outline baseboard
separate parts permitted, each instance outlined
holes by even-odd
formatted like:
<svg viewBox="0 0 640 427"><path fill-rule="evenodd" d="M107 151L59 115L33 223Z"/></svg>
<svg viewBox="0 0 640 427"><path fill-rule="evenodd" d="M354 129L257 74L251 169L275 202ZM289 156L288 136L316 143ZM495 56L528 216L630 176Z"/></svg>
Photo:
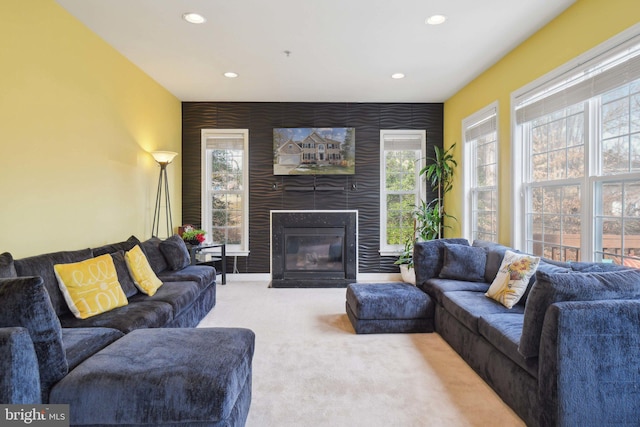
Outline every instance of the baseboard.
<svg viewBox="0 0 640 427"><path fill-rule="evenodd" d="M240 282L251 282L255 281L266 282L271 282L271 277L270 273L227 273L226 277L227 283ZM401 282L402 280L400 273L358 273L356 282Z"/></svg>

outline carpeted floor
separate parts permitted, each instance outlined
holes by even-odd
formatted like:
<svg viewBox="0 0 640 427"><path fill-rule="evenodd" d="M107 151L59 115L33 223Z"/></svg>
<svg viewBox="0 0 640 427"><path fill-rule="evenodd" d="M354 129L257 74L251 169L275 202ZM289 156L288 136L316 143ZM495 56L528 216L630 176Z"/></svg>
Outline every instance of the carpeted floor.
<svg viewBox="0 0 640 427"><path fill-rule="evenodd" d="M355 335L345 312L345 289L270 289L265 282L234 282L224 286L218 286L217 305L198 326L245 327L256 332L256 350L253 362L253 396L247 427L360 426L364 427L389 426L523 426L525 425L437 334L395 334Z"/></svg>

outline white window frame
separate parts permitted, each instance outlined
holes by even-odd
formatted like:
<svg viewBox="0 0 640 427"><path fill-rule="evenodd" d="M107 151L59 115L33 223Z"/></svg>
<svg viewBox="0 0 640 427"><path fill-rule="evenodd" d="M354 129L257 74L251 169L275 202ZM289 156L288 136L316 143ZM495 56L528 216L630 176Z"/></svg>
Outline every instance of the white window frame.
<svg viewBox="0 0 640 427"><path fill-rule="evenodd" d="M637 41L640 36L640 24L637 24L619 34L511 94L511 132L513 144L511 148L512 164L512 214L511 241L514 248L526 250L527 232L526 210L527 200L525 181L529 175L529 160L525 151L527 145L526 125L519 125L516 107L530 94L538 92L543 88L552 88L570 78L579 71L588 69L627 45ZM597 246L599 241L596 235L596 213L599 209L596 197L596 185L604 181L624 181L638 178L639 174L628 174L612 176L602 176L598 170L600 146L599 138L593 138L598 132L600 124L598 114L594 114L595 109L589 108L585 116L585 178L557 180L556 185L579 184L584 193L581 200L582 212L581 222L583 227L580 251L582 261L594 261L596 252L602 249ZM584 100L591 108L596 100Z"/></svg>
<svg viewBox="0 0 640 427"><path fill-rule="evenodd" d="M426 130L380 130L380 252L381 256L396 256L400 254L404 248L402 244L396 245L389 245L386 243L387 229L387 213L386 170L385 141L395 139L399 140L406 139L420 139L420 154L416 160L417 162L415 170L417 184L415 192L415 206L417 207L422 199L425 195L425 180L418 174L425 167L426 145Z"/></svg>
<svg viewBox="0 0 640 427"><path fill-rule="evenodd" d="M495 160L496 168L496 181L494 186L490 187L482 187L483 190L490 190L496 192L496 231L495 242L498 242L499 226L499 175L500 165L499 161L500 145L498 116L499 118L498 102L496 101L473 114L462 121L462 134L464 142L463 157L463 177L464 187L463 210L466 219L463 223L463 235L470 241L476 240L473 234L474 210L474 195L476 183L474 181L477 155L475 151L476 147L474 143L480 136L483 136L490 132L489 128L493 128L496 133L496 156ZM478 131L482 133L477 134Z"/></svg>
<svg viewBox="0 0 640 427"><path fill-rule="evenodd" d="M240 245L232 244L227 244L225 249L228 256L249 256L249 133L248 129L202 129L201 132L201 203L201 226L206 231L208 236L212 236L211 229L211 197L213 190L205 183L210 182L211 172L211 164L208 160L207 152L209 139L218 139L234 138L243 139L243 160L242 164L243 184L241 193L243 202L242 223L242 236Z"/></svg>

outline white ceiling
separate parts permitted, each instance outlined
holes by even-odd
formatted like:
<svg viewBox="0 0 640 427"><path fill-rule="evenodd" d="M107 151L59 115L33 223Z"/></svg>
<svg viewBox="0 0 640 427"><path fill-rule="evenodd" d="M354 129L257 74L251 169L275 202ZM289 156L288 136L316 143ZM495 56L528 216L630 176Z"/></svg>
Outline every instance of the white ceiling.
<svg viewBox="0 0 640 427"><path fill-rule="evenodd" d="M572 4L574 0L201 0L56 0L62 6L182 101L359 102L443 102ZM207 22L200 25L189 24L181 18L184 12L197 12L206 17ZM438 26L425 25L425 19L432 14L444 14L448 22ZM239 74L239 78L229 79L222 75L228 70ZM406 79L394 80L390 76L397 72L405 73ZM284 51L292 52L288 58Z"/></svg>

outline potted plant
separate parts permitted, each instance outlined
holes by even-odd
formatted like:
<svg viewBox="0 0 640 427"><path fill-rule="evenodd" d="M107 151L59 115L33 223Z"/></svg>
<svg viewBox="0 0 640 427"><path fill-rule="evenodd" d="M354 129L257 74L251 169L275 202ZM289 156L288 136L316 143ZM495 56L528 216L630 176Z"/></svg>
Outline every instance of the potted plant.
<svg viewBox="0 0 640 427"><path fill-rule="evenodd" d="M434 147L435 156L427 159L431 162L420 171L420 175L425 175L437 197L429 202L422 200L419 206L415 207L414 214L415 221L413 236L407 239L403 250L395 263L400 266L403 281L415 284L415 272L413 268L413 248L416 241L427 241L441 238L443 229L452 228L444 223L445 218L457 220L454 216L447 214L444 209L444 195L451 190L454 172L457 163L452 154L455 144L445 151L438 147Z"/></svg>
<svg viewBox="0 0 640 427"><path fill-rule="evenodd" d="M191 245L196 246L200 245L201 243L205 241L205 236L206 232L204 230L195 228L191 225L185 225L181 236L183 240L187 243Z"/></svg>
<svg viewBox="0 0 640 427"><path fill-rule="evenodd" d="M418 209L419 215L423 216L424 221L420 223L418 229L422 237L426 240L438 239L442 237L442 231L446 227L444 223L445 218L457 220L455 217L446 213L444 207L444 197L453 187L453 179L455 167L457 167L457 162L453 155L453 151L456 144L455 143L446 150L434 146L435 157L428 158L431 162L420 171L420 175L424 175L429 182L437 197L429 203L422 202L421 206Z"/></svg>

